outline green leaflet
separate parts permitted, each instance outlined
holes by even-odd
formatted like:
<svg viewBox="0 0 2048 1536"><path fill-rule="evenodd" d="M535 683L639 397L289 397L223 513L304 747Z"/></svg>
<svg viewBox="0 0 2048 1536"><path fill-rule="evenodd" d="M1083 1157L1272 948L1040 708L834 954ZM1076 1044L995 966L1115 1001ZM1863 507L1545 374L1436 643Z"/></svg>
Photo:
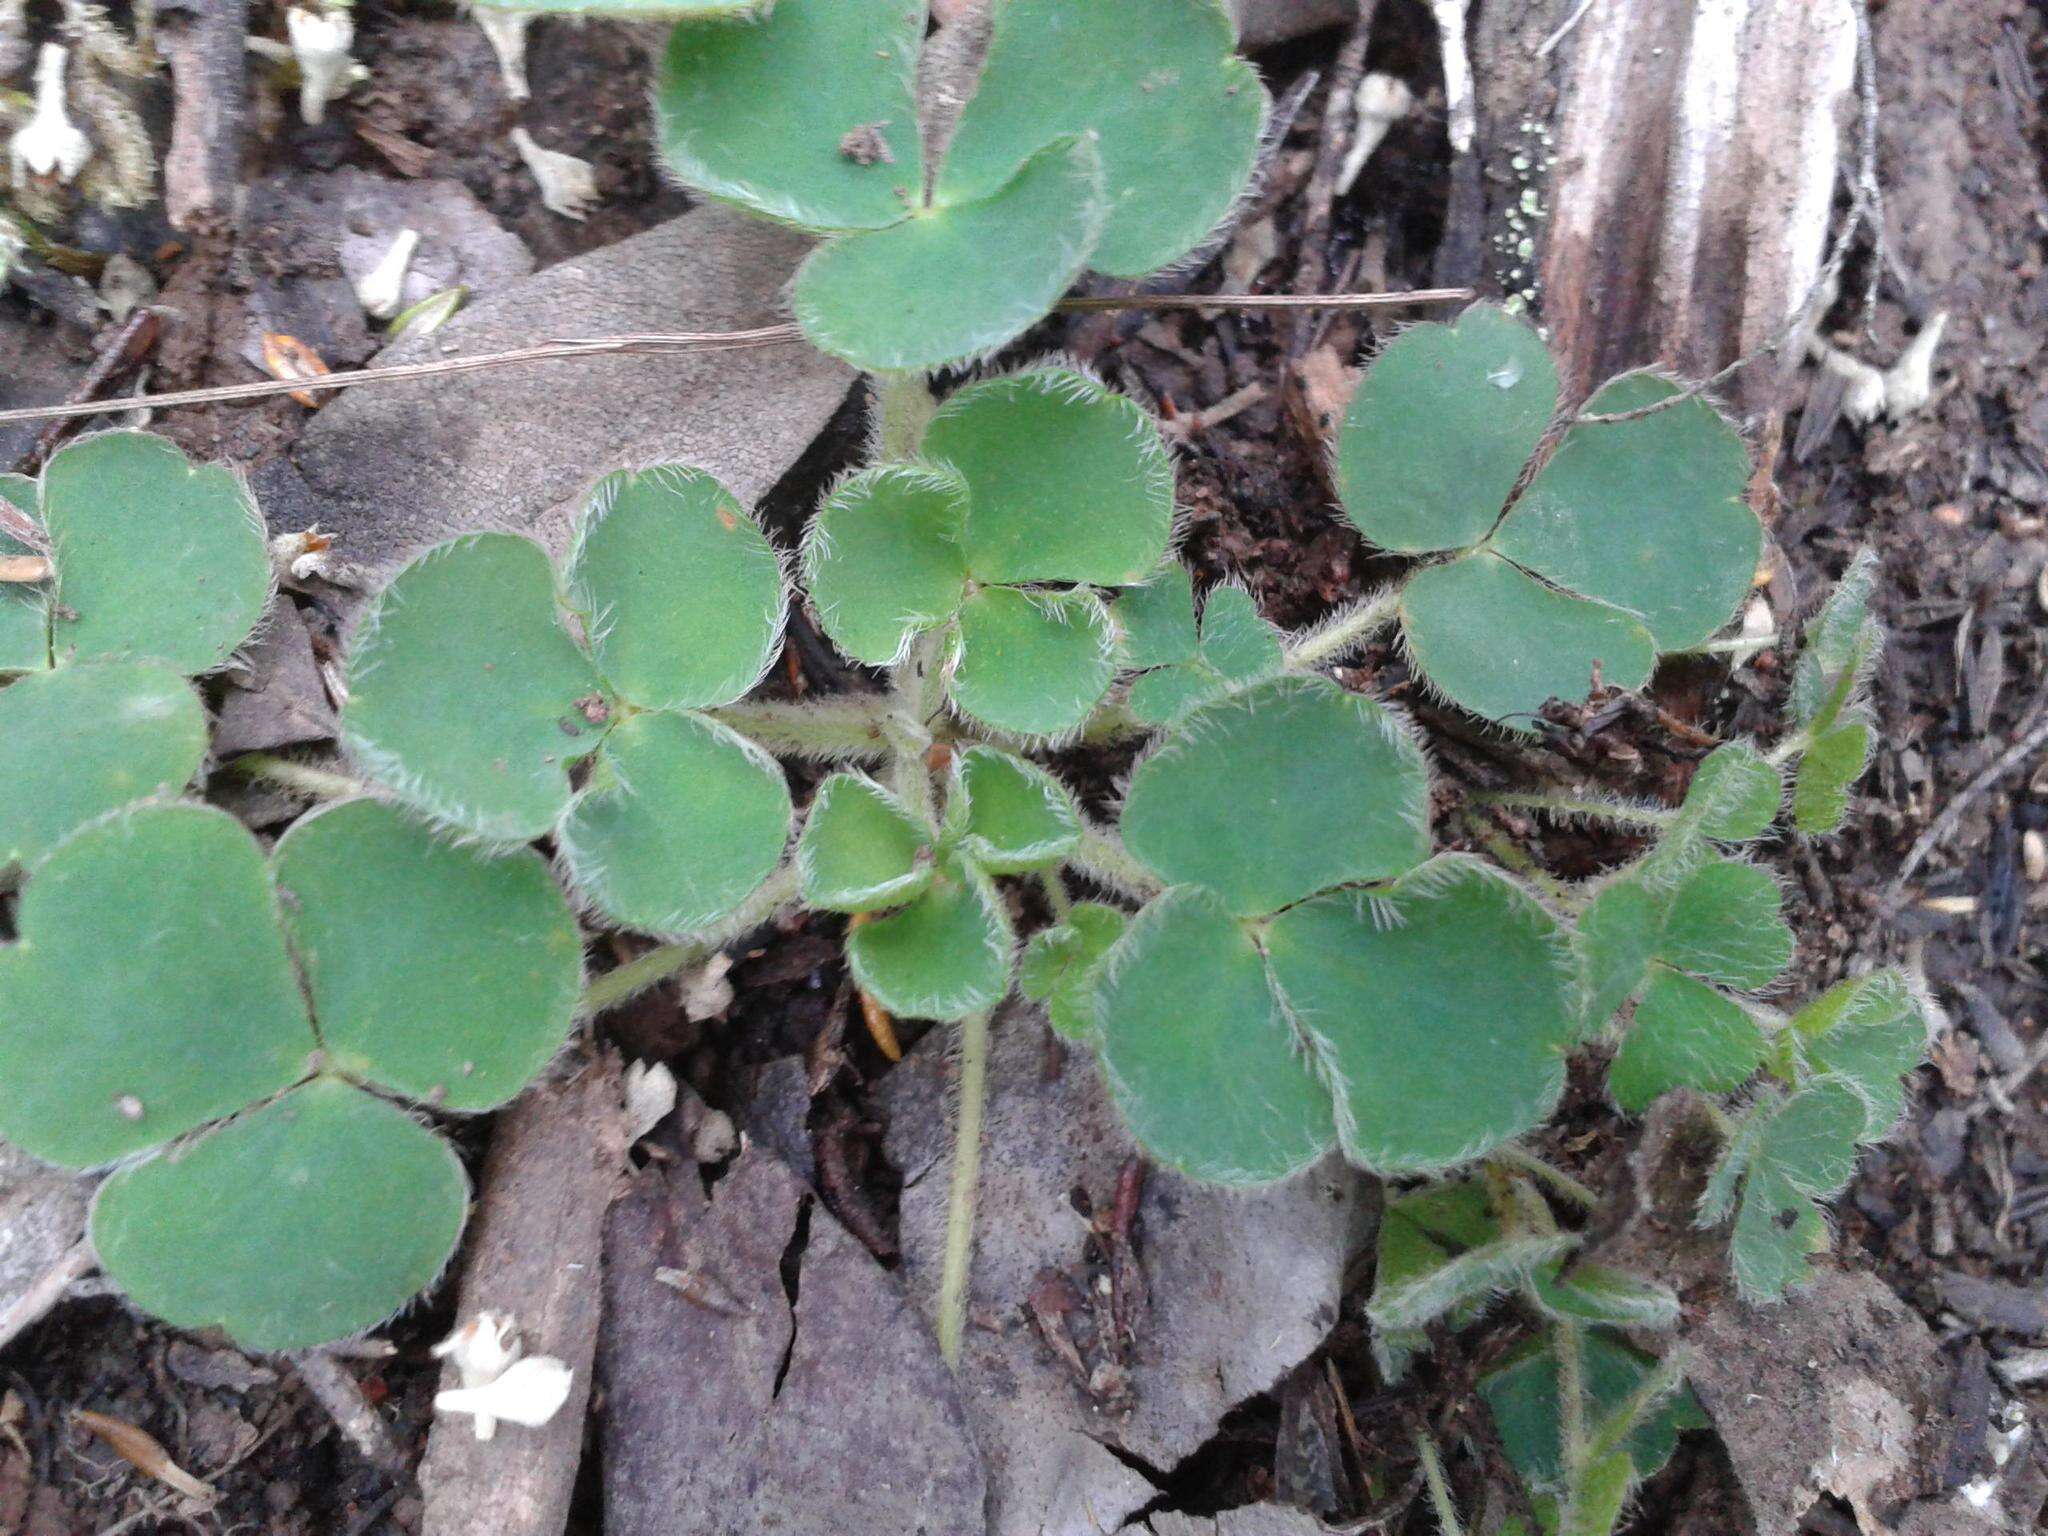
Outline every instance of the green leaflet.
<svg viewBox="0 0 2048 1536"><path fill-rule="evenodd" d="M948 806L948 821L958 816L957 845L983 870L997 874L1015 874L1051 865L1078 846L1081 835L1080 815L1065 787L1051 774L1029 762L983 745L956 754L953 773L953 797Z"/></svg>
<svg viewBox="0 0 2048 1536"><path fill-rule="evenodd" d="M1258 686L1191 712L1134 771L1123 811L1122 831L1130 850L1171 884L1200 883L1218 892L1240 916L1266 914L1332 885L1397 877L1428 856L1426 764L1404 721L1382 706L1319 678L1291 677ZM1340 799L1327 792L1336 783L1348 789Z"/></svg>
<svg viewBox="0 0 2048 1536"><path fill-rule="evenodd" d="M1608 1073L1608 1089L1618 1106L1631 1113L1642 1113L1656 1097L1679 1087L1690 1087L1705 1093L1726 1093L1744 1084L1762 1062L1766 1041L1756 1021L1738 1002L1687 975L1655 965L1628 1034Z"/></svg>
<svg viewBox="0 0 2048 1536"><path fill-rule="evenodd" d="M1856 693L1864 674L1875 664L1882 645L1882 632L1869 610L1880 565L1873 550L1860 549L1817 614L1806 626L1804 645L1794 669L1791 703L1796 725L1823 734Z"/></svg>
<svg viewBox="0 0 2048 1536"><path fill-rule="evenodd" d="M1775 820L1783 801L1784 787L1778 770L1751 746L1734 741L1717 748L1703 760L1696 771L1680 811L1682 825L1713 841L1740 843L1760 838Z"/></svg>
<svg viewBox="0 0 2048 1536"><path fill-rule="evenodd" d="M93 1167L151 1148L287 1087L304 1073L317 1045L283 940L269 871L254 837L224 812L197 805L151 805L95 823L70 837L43 861L20 899L18 944L0 951L0 1135L37 1158L72 1168Z"/></svg>
<svg viewBox="0 0 2048 1536"><path fill-rule="evenodd" d="M897 223L917 204L924 180L914 73L927 22L924 0L777 0L762 16L679 25L671 33L652 91L663 158L678 177L697 190L780 221L815 230L877 229ZM848 153L847 136L865 129L873 136L868 154Z"/></svg>
<svg viewBox="0 0 2048 1536"><path fill-rule="evenodd" d="M887 666L901 659L915 635L952 619L965 597L968 577L964 543L969 491L965 480L952 470L924 465L884 464L864 469L840 481L825 499L807 531L801 558L804 582L824 632L849 656L872 666Z"/></svg>
<svg viewBox="0 0 2048 1536"><path fill-rule="evenodd" d="M496 856L442 842L383 802L361 799L334 803L296 822L273 855L285 929L301 966L331 1068L453 1110L483 1110L508 1101L529 1083L563 1046L582 991L582 940L572 912L539 856L524 849Z"/></svg>
<svg viewBox="0 0 2048 1536"><path fill-rule="evenodd" d="M168 440L138 431L112 431L81 438L52 455L42 474L40 504L54 570L51 652L57 663L105 659L156 660L189 676L212 671L225 663L253 632L271 590L271 572L263 521L239 476L221 466L195 466Z"/></svg>
<svg viewBox="0 0 2048 1536"><path fill-rule="evenodd" d="M1170 724L1197 707L1243 687L1278 676L1284 665L1284 643L1280 632L1259 614L1253 598L1240 588L1224 586L1213 589L1205 600L1199 637L1183 661L1155 668L1132 682L1128 707L1135 718L1147 724ZM1150 589L1136 588L1119 600L1119 608ZM1189 638L1195 638L1190 594Z"/></svg>
<svg viewBox="0 0 2048 1536"><path fill-rule="evenodd" d="M396 1107L331 1078L318 1078L192 1142L113 1175L96 1195L91 1218L92 1241L106 1270L141 1307L184 1329L222 1328L244 1348L260 1351L297 1350L345 1338L381 1324L434 1282L452 1255L465 1218L469 1191L461 1165L448 1145Z"/></svg>
<svg viewBox="0 0 2048 1536"><path fill-rule="evenodd" d="M961 710L993 729L1023 737L1056 737L1080 726L1107 691L1114 675L1115 634L1102 603L1091 592L1043 593L988 586L967 600L961 611L952 662L951 695Z"/></svg>
<svg viewBox="0 0 2048 1536"><path fill-rule="evenodd" d="M1427 1172L1466 1162L1535 1127L1555 1105L1564 1083L1564 1055L1576 1033L1564 943L1549 915L1506 876L1463 856L1444 855L1413 872L1376 899L1335 892L1296 906L1273 921L1267 939L1268 964L1284 1008L1310 1042L1317 1068L1333 1092L1339 1140L1349 1160L1378 1172Z"/></svg>
<svg viewBox="0 0 2048 1536"><path fill-rule="evenodd" d="M1376 1330L1397 1333L1413 1331L1496 1293L1514 1287L1544 1265L1558 1259L1576 1245L1577 1239L1569 1234L1500 1239L1466 1251L1429 1270L1390 1285L1383 1280L1377 1285L1367 1314Z"/></svg>
<svg viewBox="0 0 2048 1536"><path fill-rule="evenodd" d="M1265 966L1255 944L1215 894L1186 886L1157 898L1135 919L1103 963L1098 1002L1099 1057L1106 1080L1135 1139L1155 1160L1210 1183L1245 1186L1270 1183L1299 1172L1323 1156L1336 1142L1330 1095L1305 1058L1297 1032L1268 985Z"/></svg>
<svg viewBox="0 0 2048 1536"><path fill-rule="evenodd" d="M28 673L0 691L0 782L8 787L0 799L0 867L33 865L70 832L102 815L141 800L180 793L199 771L207 750L207 724L201 702L185 679L157 662L106 662Z"/></svg>
<svg viewBox="0 0 2048 1536"><path fill-rule="evenodd" d="M928 888L907 906L849 929L846 956L857 984L895 1015L915 1018L956 1019L995 1005L1008 989L1013 938L1006 913L987 878L956 860L941 858Z"/></svg>
<svg viewBox="0 0 2048 1536"><path fill-rule="evenodd" d="M869 779L848 772L826 778L817 791L795 852L802 896L807 906L850 913L884 910L907 902L929 886L932 874L929 836L899 799Z"/></svg>
<svg viewBox="0 0 2048 1536"><path fill-rule="evenodd" d="M1107 216L1101 164L1091 139L1055 140L1035 153L1002 188L977 199L916 206L901 223L828 241L812 252L797 271L791 307L807 339L820 349L868 371L926 370L962 363L995 350L1045 315L1084 269Z"/></svg>
<svg viewBox="0 0 2048 1536"><path fill-rule="evenodd" d="M1553 1350L1546 1344L1522 1350L1510 1363L1480 1378L1480 1391L1491 1410L1509 1459L1533 1492L1563 1492L1558 1405L1558 1364ZM1656 1364L1605 1332L1587 1331L1581 1339L1589 1421L1599 1423L1629 1400ZM1708 1419L1689 1389L1683 1389L1651 1413L1623 1444L1628 1458L1639 1477L1650 1478L1669 1461L1682 1430L1710 1427Z"/></svg>
<svg viewBox="0 0 2048 1536"><path fill-rule="evenodd" d="M1585 699L1597 678L1606 686L1635 690L1649 681L1656 659L1655 641L1643 623L1619 608L1567 594L1542 583L1494 553L1480 552L1417 572L1402 589L1400 608L1407 645L1429 682L1462 707L1512 729L1526 730L1548 699Z"/></svg>
<svg viewBox="0 0 2048 1536"><path fill-rule="evenodd" d="M1870 761L1874 737L1869 722L1859 718L1848 718L1816 738L1801 757L1795 776L1792 804L1794 825L1799 831L1814 835L1838 832L1848 814L1850 792Z"/></svg>
<svg viewBox="0 0 2048 1536"><path fill-rule="evenodd" d="M1026 997L1044 1004L1049 1022L1065 1038L1078 1041L1093 1040L1096 1031L1095 998L1102 959L1128 927L1129 920L1120 909L1097 903L1077 903L1063 922L1035 933L1027 943L1019 964L1018 985Z"/></svg>

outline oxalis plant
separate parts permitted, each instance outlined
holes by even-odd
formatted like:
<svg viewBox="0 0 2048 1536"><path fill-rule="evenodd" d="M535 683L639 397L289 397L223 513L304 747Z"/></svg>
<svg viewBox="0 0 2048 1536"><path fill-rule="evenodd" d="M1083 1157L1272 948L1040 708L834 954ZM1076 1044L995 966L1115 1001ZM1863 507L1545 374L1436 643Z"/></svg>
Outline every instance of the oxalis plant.
<svg viewBox="0 0 2048 1536"><path fill-rule="evenodd" d="M19 551L48 555L48 582L0 589L0 768L12 775L0 839L20 892L0 968L0 1135L55 1163L110 1168L92 1232L106 1270L146 1309L264 1350L303 1347L375 1326L432 1283L459 1241L468 1188L432 1121L515 1096L587 1016L788 908L844 914L848 970L878 1007L958 1027L957 1162L937 1328L949 1358L961 1347L992 1010L1017 988L1099 1069L1149 1157L1205 1182L1257 1188L1336 1155L1390 1182L1371 1312L1384 1370L1509 1295L1540 1327L1484 1384L1537 1528L1602 1533L1693 1417L1679 1357L1638 1351L1679 1309L1669 1290L1580 1255L1589 1191L1521 1146L1555 1111L1575 1052L1597 1057L1621 1112L1692 1092L1722 1140L1698 1219L1727 1226L1737 1287L1768 1299L1802 1278L1861 1145L1888 1132L1925 1038L1924 1008L1901 973L1861 975L1794 1009L1775 990L1794 950L1769 870L1744 856L1773 835L1833 831L1870 750L1871 560L1861 556L1805 632L1782 740L1717 747L1675 807L1527 786L1493 801L1616 824L1644 845L1634 860L1578 887L1435 844L1438 785L1410 718L1322 671L1391 626L1422 688L1509 734L1538 730L1546 704L1644 684L1663 654L1717 649L1762 551L1742 440L1696 392L1631 374L1566 413L1540 336L1492 307L1395 337L1366 375L1334 448L1344 511L1375 547L1417 559L1406 577L1301 635L1283 635L1233 586L1203 593L1173 560L1174 468L1143 409L1059 359L933 391L922 370L986 354L1046 311L1082 267L1141 273L1193 249L1245 184L1264 100L1207 0L1084 7L996 0L985 69L942 153L911 95L922 7L783 0L764 13L678 24L656 93L669 161L693 186L829 234L798 276L795 307L814 341L881 373L872 457L830 487L791 559L712 474L663 465L599 479L560 558L520 535L479 533L426 550L368 602L351 638L342 744L358 776L245 762L331 800L268 847L187 790L210 775L200 686L251 634L270 590L260 522L240 482L140 433L89 438L6 490ZM883 686L803 704L750 698L778 653L792 585L827 638ZM1076 742L1136 753L1115 807L1085 804L1047 763ZM584 985L578 917L659 940L642 958ZM800 810L780 758L824 773Z"/></svg>

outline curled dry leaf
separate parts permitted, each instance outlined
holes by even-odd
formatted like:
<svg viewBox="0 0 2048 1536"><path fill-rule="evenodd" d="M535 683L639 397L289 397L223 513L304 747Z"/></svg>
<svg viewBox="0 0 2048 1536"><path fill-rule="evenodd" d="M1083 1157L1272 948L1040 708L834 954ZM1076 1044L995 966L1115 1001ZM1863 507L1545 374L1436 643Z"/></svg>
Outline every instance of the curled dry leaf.
<svg viewBox="0 0 2048 1536"><path fill-rule="evenodd" d="M213 1487L178 1466L159 1442L144 1430L123 1420L88 1410L76 1410L73 1416L75 1422L105 1443L120 1457L138 1470L187 1498L210 1505L217 1501L218 1495Z"/></svg>
<svg viewBox="0 0 2048 1536"><path fill-rule="evenodd" d="M287 333L265 333L262 339L264 368L275 378L284 381L309 379L328 375L331 370L321 357L308 344ZM289 398L306 407L313 408L319 404L319 395L310 391L292 391Z"/></svg>

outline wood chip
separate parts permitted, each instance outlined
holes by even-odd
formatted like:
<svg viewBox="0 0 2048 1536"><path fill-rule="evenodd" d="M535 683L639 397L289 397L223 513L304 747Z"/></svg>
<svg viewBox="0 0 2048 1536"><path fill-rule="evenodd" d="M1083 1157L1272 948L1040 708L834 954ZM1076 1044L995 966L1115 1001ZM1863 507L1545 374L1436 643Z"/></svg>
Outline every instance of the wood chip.
<svg viewBox="0 0 2048 1536"><path fill-rule="evenodd" d="M331 370L314 349L296 337L282 332L264 334L262 341L264 368L276 379L283 381L309 379L328 375ZM292 391L288 397L305 407L312 408L320 404L319 395L309 391Z"/></svg>

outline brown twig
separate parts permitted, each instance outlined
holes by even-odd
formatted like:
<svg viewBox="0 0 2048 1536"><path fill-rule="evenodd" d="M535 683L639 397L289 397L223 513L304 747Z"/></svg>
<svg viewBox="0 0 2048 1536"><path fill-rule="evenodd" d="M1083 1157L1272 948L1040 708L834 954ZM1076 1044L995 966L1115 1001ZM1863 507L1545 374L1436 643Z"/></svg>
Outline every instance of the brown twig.
<svg viewBox="0 0 2048 1536"><path fill-rule="evenodd" d="M311 379L253 382L137 397L129 406L156 409L269 398L296 392L321 393L369 384L426 378L531 362L586 359L609 356L709 352L794 343L802 339L795 325L780 324L743 331L636 335L598 338L553 340L507 351L336 373ZM1380 294L1343 294L1319 296L1178 294L1068 299L1057 307L1066 312L1126 309L1247 309L1396 307L1462 301L1472 297L1469 289L1451 288ZM101 403L71 403L0 411L0 423L90 416L109 409Z"/></svg>
<svg viewBox="0 0 2048 1536"><path fill-rule="evenodd" d="M1361 77L1378 0L1356 0L1357 14L1333 65L1314 162L1304 196L1305 207L1294 286L1299 291L1316 292L1328 279L1326 268L1336 180L1357 125L1356 92ZM1289 341L1289 358L1299 360L1313 342L1313 328L1302 318L1296 318Z"/></svg>
<svg viewBox="0 0 2048 1536"><path fill-rule="evenodd" d="M34 474L70 433L74 416L128 408L117 403L100 403L100 397L110 384L139 365L155 346L161 328L157 312L146 308L136 310L101 350L67 404L74 406L94 406L91 410L74 412L50 421L15 467L23 474Z"/></svg>
<svg viewBox="0 0 2048 1536"><path fill-rule="evenodd" d="M1968 805L2048 742L2048 688L2044 690L2030 708L2012 745L1961 789L1915 841L1887 889L1879 910L1888 914L1898 909L1906 883L1929 854L1949 836Z"/></svg>

